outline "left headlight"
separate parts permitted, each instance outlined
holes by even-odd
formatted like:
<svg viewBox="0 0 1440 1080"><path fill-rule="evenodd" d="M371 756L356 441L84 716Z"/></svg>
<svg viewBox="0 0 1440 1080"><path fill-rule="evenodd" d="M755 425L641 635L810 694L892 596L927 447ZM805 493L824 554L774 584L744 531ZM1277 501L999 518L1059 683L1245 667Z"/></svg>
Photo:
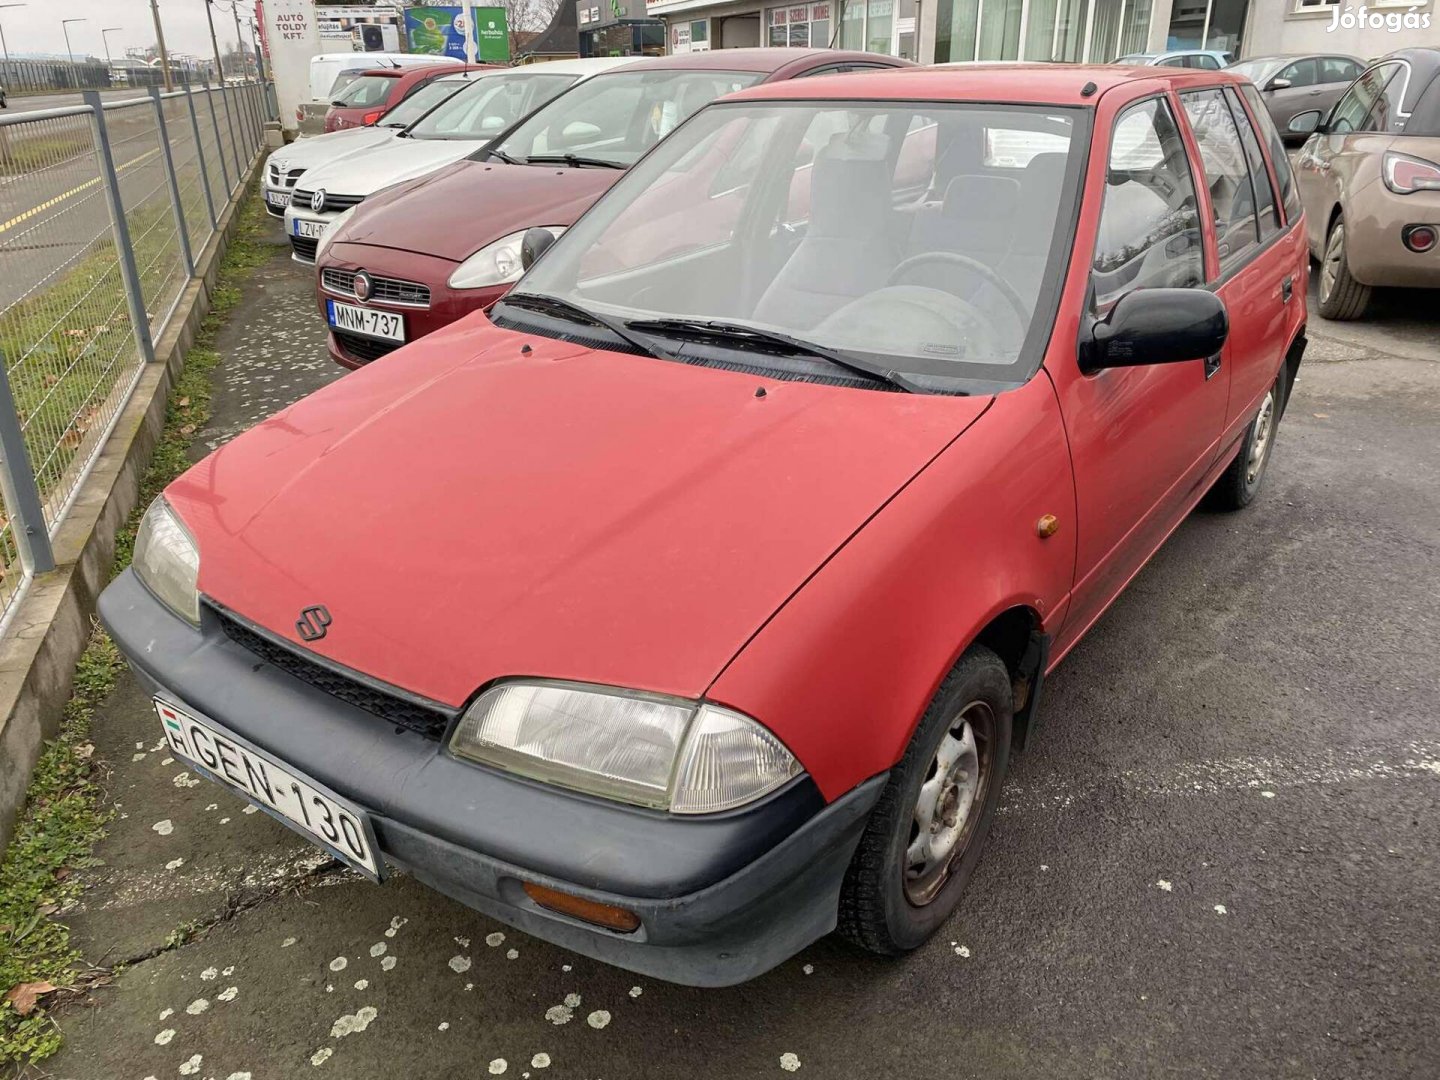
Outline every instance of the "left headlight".
<svg viewBox="0 0 1440 1080"><path fill-rule="evenodd" d="M464 261L450 276L447 284L454 289L472 289L512 283L522 277L521 247L527 228L507 235L481 249ZM544 226L557 238L567 230L565 226Z"/></svg>
<svg viewBox="0 0 1440 1080"><path fill-rule="evenodd" d="M197 582L200 559L197 546L182 522L161 495L154 500L143 517L135 541L132 565L140 579L162 602L194 625L199 625L199 598Z"/></svg>
<svg viewBox="0 0 1440 1080"><path fill-rule="evenodd" d="M358 207L354 205L341 213L324 229L318 242L315 257L316 263L324 255L339 230Z"/></svg>
<svg viewBox="0 0 1440 1080"><path fill-rule="evenodd" d="M689 814L716 812L740 806L767 794L801 772L798 762L779 739L751 718L717 705L569 682L506 682L485 691L465 713L451 738L450 748L456 755L541 781L632 804Z"/></svg>

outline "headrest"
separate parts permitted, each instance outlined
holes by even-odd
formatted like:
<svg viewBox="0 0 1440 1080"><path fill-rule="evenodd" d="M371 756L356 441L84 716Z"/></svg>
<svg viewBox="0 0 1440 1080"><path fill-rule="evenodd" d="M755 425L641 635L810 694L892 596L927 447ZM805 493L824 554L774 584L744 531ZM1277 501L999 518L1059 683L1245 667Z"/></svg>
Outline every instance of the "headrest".
<svg viewBox="0 0 1440 1080"><path fill-rule="evenodd" d="M943 216L947 218L978 221L995 221L1007 224L1014 216L1020 200L1020 186L1018 181L1007 177L966 174L953 178L946 188L943 203Z"/></svg>
<svg viewBox="0 0 1440 1080"><path fill-rule="evenodd" d="M832 137L816 156L812 171L810 235L866 237L883 228L893 208L890 178L891 169L887 154L888 140L884 135L840 133Z"/></svg>

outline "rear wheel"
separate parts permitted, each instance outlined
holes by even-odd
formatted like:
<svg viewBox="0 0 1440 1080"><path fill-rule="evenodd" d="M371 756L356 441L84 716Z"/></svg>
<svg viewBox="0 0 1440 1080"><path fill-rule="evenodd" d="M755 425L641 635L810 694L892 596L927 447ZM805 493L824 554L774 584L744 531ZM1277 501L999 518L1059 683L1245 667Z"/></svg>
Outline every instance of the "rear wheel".
<svg viewBox="0 0 1440 1080"><path fill-rule="evenodd" d="M848 869L841 894L838 923L840 935L873 952L892 956L918 947L936 931L954 910L978 860L995 811L1008 762L1013 716L1013 693L1008 669L991 649L972 645L948 675L922 719L900 763L893 769Z"/></svg>
<svg viewBox="0 0 1440 1080"><path fill-rule="evenodd" d="M1338 321L1348 321L1360 318L1368 305L1372 290L1352 277L1348 268L1347 240L1344 219L1341 215L1332 224L1321 259L1318 310L1323 317Z"/></svg>
<svg viewBox="0 0 1440 1080"><path fill-rule="evenodd" d="M1286 368L1283 364L1275 382L1267 393L1246 433L1236 457L1216 481L1204 499L1207 508L1222 511L1235 511L1249 505L1259 491L1272 451L1285 399Z"/></svg>

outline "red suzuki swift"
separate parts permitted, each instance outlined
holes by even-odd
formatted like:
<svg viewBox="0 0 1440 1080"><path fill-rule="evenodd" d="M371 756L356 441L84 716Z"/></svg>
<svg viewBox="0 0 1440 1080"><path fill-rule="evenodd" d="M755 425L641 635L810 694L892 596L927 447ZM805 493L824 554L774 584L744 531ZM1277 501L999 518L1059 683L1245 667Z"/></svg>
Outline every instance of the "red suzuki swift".
<svg viewBox="0 0 1440 1080"><path fill-rule="evenodd" d="M1306 241L1279 137L1240 80L1218 72L1044 66L886 72L754 87L703 109L640 161L542 256L490 316L475 314L307 398L220 449L171 485L145 516L132 565L101 597L101 615L149 691L173 751L373 879L395 866L514 927L621 966L692 985L730 984L758 975L831 930L885 955L919 947L954 910L982 852L1012 752L1033 735L1043 680L1198 501L1237 510L1257 495L1304 346ZM704 185L683 178L723 146L726 168ZM541 230L525 238L530 261L552 239Z"/></svg>
<svg viewBox="0 0 1440 1080"><path fill-rule="evenodd" d="M317 297L321 315L330 327L330 355L345 367L358 367L459 318L492 305L520 277L520 238L529 226L546 226L560 232L589 207L646 151L693 112L720 95L752 85L824 74L908 66L909 61L881 55L825 49L733 49L637 60L579 84L496 137L486 149L423 178L394 186L337 219L317 249ZM685 182L713 184L724 158L718 153L695 165Z"/></svg>

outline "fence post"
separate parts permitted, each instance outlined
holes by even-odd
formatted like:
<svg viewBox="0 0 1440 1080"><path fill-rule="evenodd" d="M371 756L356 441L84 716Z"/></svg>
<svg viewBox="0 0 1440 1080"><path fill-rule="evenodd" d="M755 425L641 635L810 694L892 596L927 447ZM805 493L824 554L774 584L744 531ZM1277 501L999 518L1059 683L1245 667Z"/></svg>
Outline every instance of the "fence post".
<svg viewBox="0 0 1440 1080"><path fill-rule="evenodd" d="M209 87L208 76L201 80L206 93L207 102L211 116L216 142L216 148L223 179L227 204L232 191L229 179L224 150L214 98Z"/></svg>
<svg viewBox="0 0 1440 1080"><path fill-rule="evenodd" d="M210 186L207 166L191 87L188 78L185 82L185 94L200 173L202 187L208 214L213 230L218 228L219 219L217 217Z"/></svg>
<svg viewBox="0 0 1440 1080"><path fill-rule="evenodd" d="M10 519L12 532L23 569L33 575L44 573L56 568L40 495L29 456L9 380L4 355L0 352L0 488Z"/></svg>
<svg viewBox="0 0 1440 1080"><path fill-rule="evenodd" d="M154 362L155 354L139 273L137 269L100 95L97 91L86 91L83 96L85 104L91 109L97 160L111 220L113 237L133 331L142 362Z"/></svg>
<svg viewBox="0 0 1440 1080"><path fill-rule="evenodd" d="M155 107L158 135L175 218L180 247L187 278L195 276L195 266L172 152L168 137L168 131L163 111L163 99L159 87L151 86L150 96Z"/></svg>
<svg viewBox="0 0 1440 1080"><path fill-rule="evenodd" d="M230 140L232 155L236 171L235 183L237 188L243 181L244 168L241 163L234 112L231 96L229 95L222 79L219 87L227 118L227 123L230 133Z"/></svg>
<svg viewBox="0 0 1440 1080"><path fill-rule="evenodd" d="M255 90L256 84L247 84L246 95L247 113L250 118L252 146L257 153L262 147L263 143L263 123L259 115L258 106Z"/></svg>

